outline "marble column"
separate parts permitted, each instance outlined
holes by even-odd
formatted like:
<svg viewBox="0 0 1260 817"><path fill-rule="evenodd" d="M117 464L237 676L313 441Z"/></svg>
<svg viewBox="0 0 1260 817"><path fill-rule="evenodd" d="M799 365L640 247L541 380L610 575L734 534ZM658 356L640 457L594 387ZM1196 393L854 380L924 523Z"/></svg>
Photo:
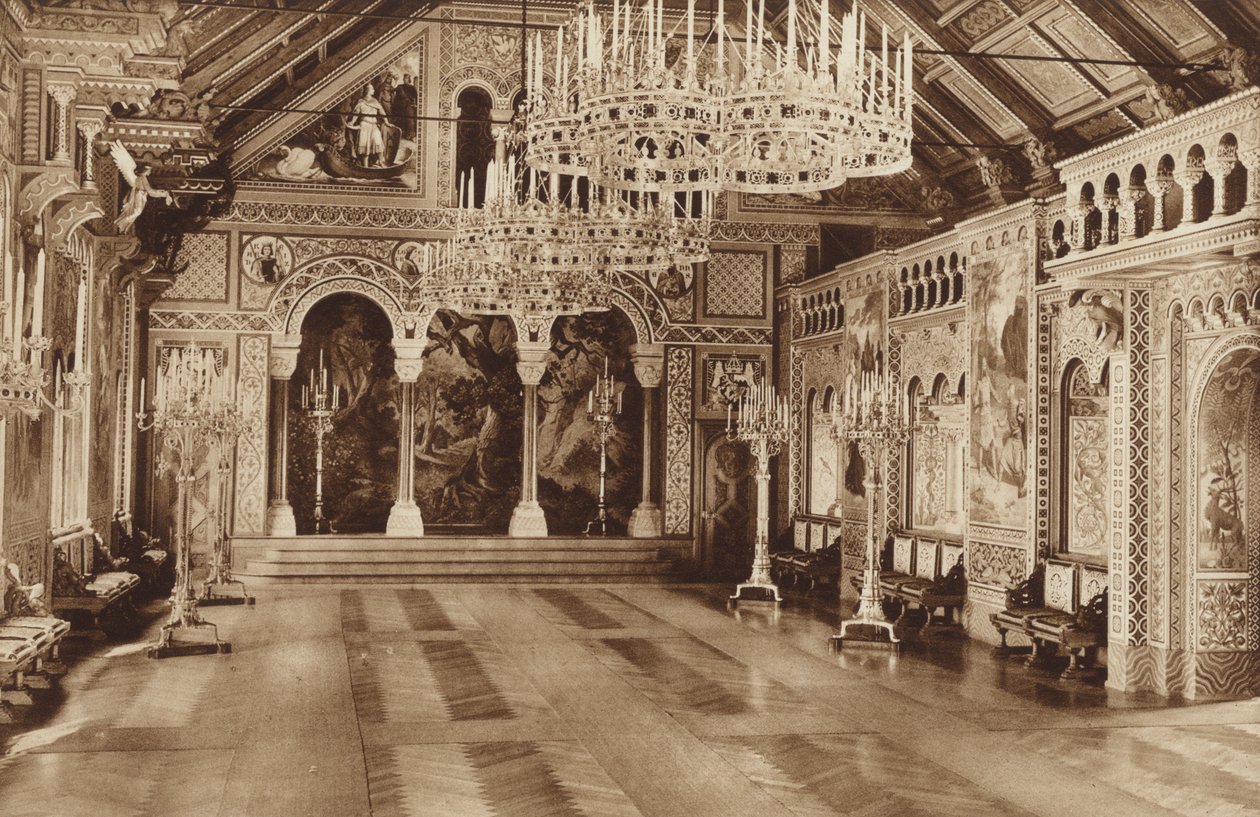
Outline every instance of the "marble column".
<svg viewBox="0 0 1260 817"><path fill-rule="evenodd" d="M517 369L522 383L524 404L523 423L522 483L519 502L513 512L509 525L509 536L516 538L546 537L549 533L544 512L537 500L537 388L546 369L546 356L550 347L549 342L518 342L518 356Z"/></svg>
<svg viewBox="0 0 1260 817"><path fill-rule="evenodd" d="M269 418L271 446L270 481L270 498L266 514L265 529L269 536L296 536L296 524L294 511L287 497L287 470L289 383L296 368L301 341L301 334L272 336L269 360L269 373L271 380L271 398Z"/></svg>
<svg viewBox="0 0 1260 817"><path fill-rule="evenodd" d="M643 395L643 441L641 501L632 511L628 524L628 535L635 538L652 538L661 536L663 529L662 513L652 493L654 462L656 415L656 403L664 365L664 347L659 345L636 345L631 351L635 375L641 386Z"/></svg>
<svg viewBox="0 0 1260 817"><path fill-rule="evenodd" d="M415 385L423 367L423 353L428 339L396 338L393 343L396 352L395 371L399 381L400 396L398 486L398 492L387 521L386 536L422 537L424 533L422 513L414 499L414 477Z"/></svg>
<svg viewBox="0 0 1260 817"><path fill-rule="evenodd" d="M53 148L52 160L56 162L70 162L70 105L77 95L77 90L73 85L62 83L48 85L48 92L53 102L53 119L51 139Z"/></svg>

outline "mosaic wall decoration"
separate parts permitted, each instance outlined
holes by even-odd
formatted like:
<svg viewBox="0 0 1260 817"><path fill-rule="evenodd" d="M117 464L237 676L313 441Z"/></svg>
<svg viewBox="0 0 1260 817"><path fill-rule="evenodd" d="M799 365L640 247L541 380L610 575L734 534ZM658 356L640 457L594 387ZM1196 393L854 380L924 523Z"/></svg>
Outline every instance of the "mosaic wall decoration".
<svg viewBox="0 0 1260 817"><path fill-rule="evenodd" d="M1127 458L1128 462L1127 545L1129 641L1130 645L1146 645L1149 625L1150 504L1150 409L1151 291L1147 289L1129 289L1127 296L1127 342L1130 361L1129 380Z"/></svg>
<svg viewBox="0 0 1260 817"><path fill-rule="evenodd" d="M837 443L832 434L831 417L818 410L812 413L809 431L809 501L807 513L822 515L828 514L835 504L837 499L839 461Z"/></svg>
<svg viewBox="0 0 1260 817"><path fill-rule="evenodd" d="M687 347L669 347L666 358L667 368L666 440L664 502L664 532L673 535L685 535L691 532L692 518L692 412L694 349Z"/></svg>
<svg viewBox="0 0 1260 817"><path fill-rule="evenodd" d="M266 462L267 458L267 410L270 381L268 367L269 346L267 337L260 335L245 335L238 338L238 367L237 394L240 404L246 411L249 424L245 434L237 441L236 462L234 530L239 534L262 534L265 528L264 519L267 500Z"/></svg>
<svg viewBox="0 0 1260 817"><path fill-rule="evenodd" d="M1025 548L971 540L968 546L968 561L967 574L969 582L1001 588L1009 588L1024 580L1027 574L1026 561L1027 556Z"/></svg>
<svg viewBox="0 0 1260 817"><path fill-rule="evenodd" d="M711 317L762 318L766 311L766 286L765 279L768 255L759 251L714 251L709 262L705 278L704 312Z"/></svg>
<svg viewBox="0 0 1260 817"><path fill-rule="evenodd" d="M1012 251L973 261L969 274L968 291L972 357L971 382L975 383L972 401L970 490L969 509L971 522L1015 528L1027 525L1028 320L1027 291L1030 273L1026 249L1020 245Z"/></svg>
<svg viewBox="0 0 1260 817"><path fill-rule="evenodd" d="M175 281L163 294L163 299L171 301L182 300L224 302L228 295L228 244L229 236L225 233L193 233L184 237L176 263L176 269L184 268L175 276Z"/></svg>
<svg viewBox="0 0 1260 817"><path fill-rule="evenodd" d="M1257 391L1260 387L1260 350L1239 348L1222 359L1209 380L1200 405L1198 434L1199 470L1196 522L1199 526L1198 570L1246 571L1248 567L1246 529L1256 521L1249 517L1247 487L1254 464L1249 461L1249 414L1256 409Z"/></svg>

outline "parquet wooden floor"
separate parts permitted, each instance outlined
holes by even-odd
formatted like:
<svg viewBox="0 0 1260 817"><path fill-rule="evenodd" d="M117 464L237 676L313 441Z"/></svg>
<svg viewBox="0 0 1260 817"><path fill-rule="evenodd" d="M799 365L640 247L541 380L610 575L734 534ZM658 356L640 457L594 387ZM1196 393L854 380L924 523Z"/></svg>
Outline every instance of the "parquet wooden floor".
<svg viewBox="0 0 1260 817"><path fill-rule="evenodd" d="M901 652L847 650L830 657L825 646L841 612L817 601L788 603L777 620L749 607L736 616L724 608L728 587L447 587L284 590L260 593L257 607L206 610L235 648L233 654L150 661L135 646L77 642L66 649L70 671L59 688L43 691L18 724L0 727L0 817L89 817L370 817L816 817L846 815L901 817L1260 816L1260 701L1183 706L1071 682L992 658L987 645L945 637Z"/></svg>

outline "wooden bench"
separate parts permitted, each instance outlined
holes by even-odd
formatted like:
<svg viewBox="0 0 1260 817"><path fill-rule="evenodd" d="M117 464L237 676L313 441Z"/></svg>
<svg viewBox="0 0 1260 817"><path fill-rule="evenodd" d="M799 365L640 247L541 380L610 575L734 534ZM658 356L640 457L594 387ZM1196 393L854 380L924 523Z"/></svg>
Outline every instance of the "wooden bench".
<svg viewBox="0 0 1260 817"><path fill-rule="evenodd" d="M53 588L53 601L56 611L73 620L77 618L83 622L85 630L96 627L112 638L122 638L133 630L138 617L133 597L140 583L140 577L128 571L107 570L96 573L84 573L72 562L66 551L68 547L79 550L81 563L85 563L94 558L93 534L89 533L54 541Z"/></svg>
<svg viewBox="0 0 1260 817"><path fill-rule="evenodd" d="M118 512L113 516L116 529L116 546L114 550L119 556L114 559L97 536L97 554L94 564L102 564L104 559L114 565L116 570L123 570L137 574L141 580L141 586L147 595L158 595L168 593L175 579L169 552L162 545L161 540L149 536L146 531L134 529L130 514Z"/></svg>
<svg viewBox="0 0 1260 817"><path fill-rule="evenodd" d="M954 611L962 609L966 593L966 579L962 545L929 538L899 534L892 537L892 569L880 573L880 587L885 598L896 600L901 606L895 624L904 624L907 615L914 607L923 612L922 635L933 622L938 609L943 611L941 623L952 624L960 623ZM851 585L860 592L863 578L859 573L850 577Z"/></svg>
<svg viewBox="0 0 1260 817"><path fill-rule="evenodd" d="M1032 666L1043 658L1046 647L1051 644L1061 647L1069 654L1069 665L1060 676L1065 679L1075 676L1085 668L1082 664L1091 664L1098 647L1106 644L1107 576L1105 568L1057 559L1050 559L1036 567L1028 579L1008 591L1006 609L991 614L990 618L1001 639L997 654L1004 655L1013 651L1007 641L1009 632L1029 638L1032 647L1025 664Z"/></svg>
<svg viewBox="0 0 1260 817"><path fill-rule="evenodd" d="M54 679L66 673L59 656L60 643L70 628L69 623L48 614L42 605L42 585L22 586L17 566L10 564L5 567L4 576L3 608L0 612L0 723L13 722L13 705L30 705L33 701L30 690L34 688L49 689Z"/></svg>
<svg viewBox="0 0 1260 817"><path fill-rule="evenodd" d="M783 586L801 587L807 592L824 585L837 585L841 572L842 549L839 537L829 545L816 551L791 550L774 554L771 558L771 567L772 577Z"/></svg>

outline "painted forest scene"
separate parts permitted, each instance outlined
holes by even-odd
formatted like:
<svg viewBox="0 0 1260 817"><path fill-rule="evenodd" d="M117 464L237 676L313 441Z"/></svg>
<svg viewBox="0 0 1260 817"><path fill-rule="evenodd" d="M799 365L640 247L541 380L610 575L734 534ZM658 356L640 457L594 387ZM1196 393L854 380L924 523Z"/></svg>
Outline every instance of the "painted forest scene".
<svg viewBox="0 0 1260 817"><path fill-rule="evenodd" d="M504 532L520 494L522 409L521 386L516 367L515 329L507 318L491 316L466 316L445 310L437 313L428 327L423 371L417 382L415 425L415 500L421 509L427 532L449 526L467 532Z"/></svg>
<svg viewBox="0 0 1260 817"><path fill-rule="evenodd" d="M1199 416L1198 515L1199 536L1198 565L1200 569L1248 570L1247 526L1255 521L1248 518L1248 490L1251 465L1250 458L1260 453L1260 435L1256 435L1257 421L1256 412L1260 410L1260 353L1253 349L1239 349L1228 354L1215 369L1204 392Z"/></svg>
<svg viewBox="0 0 1260 817"><path fill-rule="evenodd" d="M391 325L382 310L367 299L353 294L337 294L320 301L309 311L303 325L301 348L289 391L289 500L293 506L299 534L314 533L315 475L316 444L314 424L301 404L303 384L309 386L322 358L333 385L341 391L341 407L332 418L333 427L324 440L323 496L325 517L329 519L334 533L382 533L397 492L398 434L399 409Z"/></svg>
<svg viewBox="0 0 1260 817"><path fill-rule="evenodd" d="M550 534L579 535L597 514L599 471L599 442L594 423L587 417L588 394L606 365L621 392L621 412L614 424L615 432L608 441L606 501L611 530L622 534L639 499L642 469L642 392L635 380L629 350L635 339L633 328L620 312L610 311L557 320L547 367L539 388L538 469L540 502L546 513Z"/></svg>

